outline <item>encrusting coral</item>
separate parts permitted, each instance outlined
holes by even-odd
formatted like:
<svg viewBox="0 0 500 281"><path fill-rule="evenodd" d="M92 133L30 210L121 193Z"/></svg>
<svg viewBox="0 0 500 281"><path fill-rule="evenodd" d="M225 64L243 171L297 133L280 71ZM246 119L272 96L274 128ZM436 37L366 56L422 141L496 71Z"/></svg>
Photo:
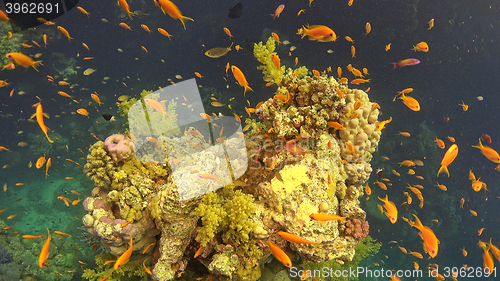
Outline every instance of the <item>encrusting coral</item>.
<svg viewBox="0 0 500 281"><path fill-rule="evenodd" d="M379 111L363 91L349 89L345 81L340 82L324 73L309 75L306 68L288 69L273 62L274 39L270 38L264 46L261 42L253 49L265 76L278 86L274 97L258 105L255 112L261 121L247 119L245 129L245 147L240 147L234 138L224 139L214 146L205 142L206 137L194 128L187 128L181 137L158 136L157 142L134 140L136 147L143 147L125 157L113 155L114 151L99 141L91 147L85 170L97 186L83 204L89 213L82 220L88 231L98 238L114 255L120 255L127 248L128 234L134 238L134 253L138 253L150 245L154 246L147 253L154 253L151 267L153 280L173 280L178 272L184 271L194 255L213 275L243 280L257 280L261 275L261 265L271 255L265 241L269 240L285 251L294 263L300 258L334 267L353 266L368 254L363 249L379 250L369 237L365 211L360 208L358 199L363 193L362 185L372 172L370 161L381 134L376 128ZM224 157L237 152L248 156L248 168L240 179L231 178L247 166L233 161L230 170ZM280 230L311 241L318 245L289 242L277 235ZM341 216L341 220L321 222L311 218L311 214L325 214ZM100 267L95 276L102 276L107 269ZM156 112L152 118L168 119ZM133 255L130 263L135 267L137 259ZM167 114L176 117L174 109ZM214 117L210 122L217 123L218 119ZM123 135L120 140L129 140ZM93 275L89 270L86 277Z"/></svg>

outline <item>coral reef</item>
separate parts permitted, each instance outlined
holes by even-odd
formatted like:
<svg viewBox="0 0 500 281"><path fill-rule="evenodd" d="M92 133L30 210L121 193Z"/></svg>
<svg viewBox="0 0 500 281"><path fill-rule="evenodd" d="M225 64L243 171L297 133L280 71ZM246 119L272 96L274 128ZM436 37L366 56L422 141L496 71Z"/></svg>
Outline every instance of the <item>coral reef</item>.
<svg viewBox="0 0 500 281"><path fill-rule="evenodd" d="M4 248L1 244L0 246L0 264L3 264L12 262L13 260L12 254L10 253L8 249Z"/></svg>
<svg viewBox="0 0 500 281"><path fill-rule="evenodd" d="M360 208L358 199L363 193L362 184L368 179L371 171L370 161L382 134L376 129L379 112L364 91L348 89L346 82L339 83L334 78L316 71L311 77L306 68L291 69L284 66L277 67L274 40L270 38L264 46L261 42L255 46L254 51L266 78L279 86L274 97L258 105L255 112L261 121L247 119L245 129L245 145L240 145L235 138L221 139L218 144L210 145L196 128L187 128L181 137L154 135L146 126L169 126L169 132L176 131L175 101L170 101L166 115L151 109L147 125L140 120L130 121L131 132L135 132L135 154L120 158L110 149L106 151L104 143L98 142L90 148L85 169L97 187L92 191L92 196L85 199L84 206L88 213L82 220L88 232L98 239L115 255L120 255L127 248L128 234L134 239L134 254L152 245L152 279L157 280L173 280L177 272L184 271L194 255L214 276L242 280L257 280L262 275L261 266L270 256L265 240L270 240L285 251L294 263L300 257L318 265L325 264L332 268L344 268L356 265L371 252L377 252L380 245L371 243L365 211ZM84 277L94 280L108 276L111 270L98 261L99 267L94 271L86 271ZM278 231L286 232L314 242L318 245L289 242L277 235ZM347 221L335 220L323 222L311 219L311 213L344 216ZM246 149L250 163L245 173L246 163L225 161L234 153L243 153ZM134 116L134 98L120 105L121 114ZM132 272L139 259L133 255L129 263L119 270ZM144 91L140 95L161 102L159 94ZM221 121L213 117L212 124Z"/></svg>

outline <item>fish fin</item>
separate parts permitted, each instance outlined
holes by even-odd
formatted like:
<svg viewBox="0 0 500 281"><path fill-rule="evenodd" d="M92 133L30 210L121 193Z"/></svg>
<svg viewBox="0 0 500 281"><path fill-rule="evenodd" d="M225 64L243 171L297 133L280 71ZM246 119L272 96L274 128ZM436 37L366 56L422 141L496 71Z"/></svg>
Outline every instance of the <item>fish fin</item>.
<svg viewBox="0 0 500 281"><path fill-rule="evenodd" d="M450 177L449 170L448 172L447 166L441 166L439 170L438 171L437 176L438 176L442 173L444 172L445 173L449 176L447 177Z"/></svg>

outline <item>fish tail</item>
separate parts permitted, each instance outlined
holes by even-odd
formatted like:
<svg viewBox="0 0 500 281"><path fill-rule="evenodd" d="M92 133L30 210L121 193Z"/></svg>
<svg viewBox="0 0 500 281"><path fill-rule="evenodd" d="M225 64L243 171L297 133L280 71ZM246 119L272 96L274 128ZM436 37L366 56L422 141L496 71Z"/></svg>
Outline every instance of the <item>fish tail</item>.
<svg viewBox="0 0 500 281"><path fill-rule="evenodd" d="M186 20L190 20L194 22L194 21L193 19L188 17L183 16L178 19L182 22L182 23L184 27L184 29L186 29L185 22Z"/></svg>
<svg viewBox="0 0 500 281"><path fill-rule="evenodd" d="M253 91L252 87L251 89L248 85L246 86L244 86L244 93L245 95L248 90Z"/></svg>
<svg viewBox="0 0 500 281"><path fill-rule="evenodd" d="M394 62L392 63L394 67L393 69L397 68L398 65L399 67L399 63Z"/></svg>
<svg viewBox="0 0 500 281"><path fill-rule="evenodd" d="M33 65L31 66L38 72L39 72L37 68L37 66L42 65L41 63L42 63L41 59L40 61L35 61Z"/></svg>
<svg viewBox="0 0 500 281"><path fill-rule="evenodd" d="M439 170L438 171L437 176L438 176L442 173L444 172L445 173L449 176L447 177L450 177L449 170L448 172L447 166L443 166L445 165L441 166Z"/></svg>

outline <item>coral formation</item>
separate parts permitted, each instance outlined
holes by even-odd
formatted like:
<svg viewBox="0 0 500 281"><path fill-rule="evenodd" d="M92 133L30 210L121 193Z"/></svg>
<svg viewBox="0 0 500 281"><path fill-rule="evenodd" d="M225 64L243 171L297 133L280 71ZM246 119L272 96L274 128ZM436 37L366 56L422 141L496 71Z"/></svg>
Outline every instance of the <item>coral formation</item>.
<svg viewBox="0 0 500 281"><path fill-rule="evenodd" d="M364 238L368 235L369 231L369 225L367 221L362 222L361 220L356 218L357 219L347 220L346 225L345 234L350 235L351 235L355 238L360 240Z"/></svg>
<svg viewBox="0 0 500 281"><path fill-rule="evenodd" d="M377 252L379 245L370 242L365 212L359 207L359 198L363 193L362 185L371 174L370 160L382 134L376 128L379 111L364 91L348 89L346 82L338 82L334 78L316 71L311 77L306 68L291 69L284 66L277 67L274 40L270 38L264 46L261 42L253 49L266 78L279 86L274 97L258 105L255 112L261 121L247 119L245 129L245 142L250 164L244 175L236 180L235 175L243 173L247 163L224 161L230 154L241 153L245 150L232 138L221 140L219 145L211 145L205 142L206 137L194 128L187 128L181 137L153 135L155 141L143 138L151 135L142 120L130 121L131 132L136 131L135 152L127 157L119 157L101 141L90 148L85 169L96 185L91 197L85 199L84 205L88 213L82 220L89 233L96 237L115 255L123 253L127 247L128 235L134 238L134 254L153 244L152 276L153 280L170 280L176 278L176 273L184 270L193 255L214 275L243 280L257 280L262 274L260 265L270 256L265 240L269 239L288 254L294 263L298 256L317 264L326 264L333 269L357 265L369 252ZM177 129L174 101L170 101L166 115L154 110L149 111L148 124L169 126L171 133ZM318 245L289 242L276 234L280 230L314 242ZM344 216L347 221L337 220L322 222L311 219L311 213ZM109 271L102 263L96 271L86 271L85 278L104 278ZM120 104L121 114L133 116L135 99ZM159 94L144 91L141 95L159 101ZM129 266L136 266L138 259L132 256ZM218 123L216 118L209 122Z"/></svg>
<svg viewBox="0 0 500 281"><path fill-rule="evenodd" d="M109 155L113 161L117 162L130 159L133 154L134 150L133 143L126 136L119 134L115 134L108 137L104 142L104 146Z"/></svg>

